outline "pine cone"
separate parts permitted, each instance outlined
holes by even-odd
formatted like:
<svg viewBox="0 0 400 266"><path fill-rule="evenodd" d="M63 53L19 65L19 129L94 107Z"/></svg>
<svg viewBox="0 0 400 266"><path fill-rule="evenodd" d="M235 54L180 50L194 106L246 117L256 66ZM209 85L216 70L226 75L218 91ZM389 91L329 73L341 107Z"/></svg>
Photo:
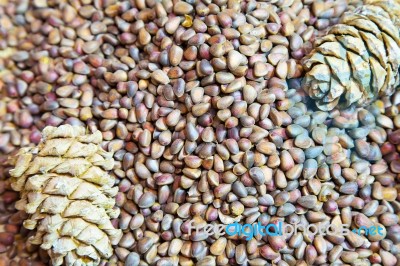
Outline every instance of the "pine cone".
<svg viewBox="0 0 400 266"><path fill-rule="evenodd" d="M346 108L352 105L365 106L369 104L379 96L392 95L399 79L398 71L400 60L399 18L400 14L400 5L396 2L384 0L366 0L364 6L358 8L351 12L345 13L341 20L341 23L334 26L330 29L327 35L316 41L314 50L304 59L304 66L307 73L303 81L303 88L311 98L315 100L318 108L325 111L332 110L336 105L340 108Z"/></svg>
<svg viewBox="0 0 400 266"><path fill-rule="evenodd" d="M115 179L106 172L113 168L114 162L111 154L104 151L98 144L103 140L100 130L90 135L85 134L85 128L67 125L57 127L46 127L43 131L41 144L34 148L21 148L15 159L15 168L10 170L13 190L20 191L21 199L16 204L16 208L24 211L30 215L24 222L24 227L31 230L36 229L36 235L29 240L48 252L54 265L98 265L102 259L110 258L113 253L112 244L117 244L122 235L121 230L115 229L109 219L118 217L119 211L113 209L115 202L114 198L118 191L118 187L113 187Z"/></svg>

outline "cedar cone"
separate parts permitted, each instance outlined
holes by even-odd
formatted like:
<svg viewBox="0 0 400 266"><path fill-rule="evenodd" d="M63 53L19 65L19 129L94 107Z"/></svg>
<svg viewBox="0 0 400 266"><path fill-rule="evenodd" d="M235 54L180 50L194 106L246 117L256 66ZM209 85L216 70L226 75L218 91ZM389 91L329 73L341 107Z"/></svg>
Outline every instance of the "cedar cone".
<svg viewBox="0 0 400 266"><path fill-rule="evenodd" d="M20 191L21 199L16 204L17 209L25 211L29 216L24 222L24 227L31 230L36 230L36 235L28 240L32 243L38 245L43 249L48 251L54 265L98 265L102 259L109 259L113 253L112 244L117 244L122 235L121 230L115 229L111 223L110 219L119 216L119 211L113 208L115 203L114 198L118 191L118 187L114 187L115 180L106 172L114 167L113 155L104 151L99 145L102 140L102 135L100 131L86 135L84 127L65 125L59 127L44 127L41 143L36 148L21 148L15 159L14 157L15 168L10 171L13 190Z"/></svg>
<svg viewBox="0 0 400 266"><path fill-rule="evenodd" d="M310 97L315 100L318 108L324 111L329 111L336 107L341 109L354 105L359 107L368 105L378 97L392 94L399 80L398 70L400 59L400 46L399 31L400 5L398 0L366 0L362 6L344 14L339 24L332 26L327 35L316 41L314 50L303 60L306 73L303 83L303 88Z"/></svg>

